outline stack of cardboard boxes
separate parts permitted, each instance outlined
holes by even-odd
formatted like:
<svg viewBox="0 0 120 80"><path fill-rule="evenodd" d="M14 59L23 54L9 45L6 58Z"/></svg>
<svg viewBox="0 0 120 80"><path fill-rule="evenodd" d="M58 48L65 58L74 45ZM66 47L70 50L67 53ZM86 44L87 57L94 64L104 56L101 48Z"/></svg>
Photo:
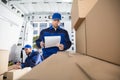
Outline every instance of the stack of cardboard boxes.
<svg viewBox="0 0 120 80"><path fill-rule="evenodd" d="M73 0L72 11L72 26L75 28L76 32L76 40L77 46L76 44L77 49L76 54L72 54L67 52L60 52L54 55L53 55L35 67L27 74L20 78L19 80L31 80L29 79L36 80L120 80L120 35L119 37L120 31L120 0Z"/></svg>
<svg viewBox="0 0 120 80"><path fill-rule="evenodd" d="M76 44L77 50L77 52L85 54L98 58L105 60L114 64L116 64L120 65L120 31L120 1L118 0L73 0L75 1L73 2L79 1L77 3L77 5L74 3L73 4L72 10L78 9L73 7L76 6L76 7L80 8L76 11L79 11L77 12L72 11L72 21L73 26L76 30L76 40L77 46ZM94 7L89 7L89 5L87 6L88 3L86 2L87 4L84 3L84 1L92 2L93 1L93 3ZM79 22L84 18L85 19L81 22L83 23ZM76 24L77 22L81 24L77 25ZM86 6L83 6L83 2L85 5ZM90 8L91 9L84 9L86 8ZM75 18L74 16L79 16ZM86 15L82 15L82 13L84 14ZM94 3L95 3L97 4L94 5ZM78 14L80 15L75 15ZM91 4L90 6L92 6Z"/></svg>

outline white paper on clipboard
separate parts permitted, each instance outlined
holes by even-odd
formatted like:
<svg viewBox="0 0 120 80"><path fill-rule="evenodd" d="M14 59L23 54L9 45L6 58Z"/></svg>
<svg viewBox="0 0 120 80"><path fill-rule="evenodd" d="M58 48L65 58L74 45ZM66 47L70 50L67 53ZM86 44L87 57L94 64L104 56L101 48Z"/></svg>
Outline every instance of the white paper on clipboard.
<svg viewBox="0 0 120 80"><path fill-rule="evenodd" d="M45 36L45 48L54 47L58 45L56 44L60 44L61 36Z"/></svg>

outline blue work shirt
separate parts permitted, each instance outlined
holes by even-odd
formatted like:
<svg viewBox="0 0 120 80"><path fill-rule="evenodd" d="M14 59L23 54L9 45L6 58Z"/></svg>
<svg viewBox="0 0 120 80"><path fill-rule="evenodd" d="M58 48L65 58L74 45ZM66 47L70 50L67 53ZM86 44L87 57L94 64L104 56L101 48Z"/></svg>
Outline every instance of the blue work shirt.
<svg viewBox="0 0 120 80"><path fill-rule="evenodd" d="M39 37L36 41L36 46L37 44L38 48L41 48L40 43L42 40L45 44L45 38L44 40L45 36L60 36L61 38L60 44L63 44L64 46L64 50L61 51L63 51L69 49L71 45L71 40L70 42L69 36L67 31L59 27L55 30L52 26L48 27L50 28L44 29L40 32L40 36ZM42 48L43 54L44 59L48 57L53 54L58 53L56 52L60 51L58 47L56 46L52 47L46 48Z"/></svg>
<svg viewBox="0 0 120 80"><path fill-rule="evenodd" d="M26 58L24 63L21 63L21 67L23 68L26 67L33 67L40 63L41 61L42 63L42 58L39 52L32 50L32 52L26 57L28 58Z"/></svg>

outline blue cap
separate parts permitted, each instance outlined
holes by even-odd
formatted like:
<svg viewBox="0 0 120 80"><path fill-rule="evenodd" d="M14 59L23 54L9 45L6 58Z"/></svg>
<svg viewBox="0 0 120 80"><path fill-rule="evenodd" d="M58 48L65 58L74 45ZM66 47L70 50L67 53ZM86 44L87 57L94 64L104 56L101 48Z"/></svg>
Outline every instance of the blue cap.
<svg viewBox="0 0 120 80"><path fill-rule="evenodd" d="M24 49L28 48L32 48L31 45L28 44L24 46Z"/></svg>
<svg viewBox="0 0 120 80"><path fill-rule="evenodd" d="M61 20L61 14L59 13L55 13L52 15L52 19L54 20L58 19L56 20Z"/></svg>

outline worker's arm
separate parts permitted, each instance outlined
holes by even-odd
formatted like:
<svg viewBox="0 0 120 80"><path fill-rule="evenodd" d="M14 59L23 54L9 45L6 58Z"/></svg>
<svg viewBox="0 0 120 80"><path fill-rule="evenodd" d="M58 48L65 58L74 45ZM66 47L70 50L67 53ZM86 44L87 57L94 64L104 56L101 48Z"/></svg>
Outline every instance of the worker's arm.
<svg viewBox="0 0 120 80"><path fill-rule="evenodd" d="M21 65L20 67L21 64L15 64L13 65L8 67L8 72L10 70L17 69L21 69Z"/></svg>
<svg viewBox="0 0 120 80"><path fill-rule="evenodd" d="M22 68L26 67L25 63L21 63L21 68Z"/></svg>
<svg viewBox="0 0 120 80"><path fill-rule="evenodd" d="M70 48L72 44L69 37L68 32L66 30L65 39L65 43L64 48L65 50Z"/></svg>
<svg viewBox="0 0 120 80"><path fill-rule="evenodd" d="M36 41L36 44L38 48L40 48L44 47L44 45L43 38L44 40L43 35L44 31L42 30L39 35L39 37Z"/></svg>
<svg viewBox="0 0 120 80"><path fill-rule="evenodd" d="M62 36L62 40L60 44L57 45L60 51L63 51L69 49L71 46L71 42L69 38L68 32L66 30L64 33L64 36Z"/></svg>
<svg viewBox="0 0 120 80"><path fill-rule="evenodd" d="M71 42L69 38L68 32L66 31L63 33L65 34L64 39L61 43L59 49L60 51L63 47L63 50L66 50L70 48L72 43ZM61 49L60 50L60 48L61 48Z"/></svg>

